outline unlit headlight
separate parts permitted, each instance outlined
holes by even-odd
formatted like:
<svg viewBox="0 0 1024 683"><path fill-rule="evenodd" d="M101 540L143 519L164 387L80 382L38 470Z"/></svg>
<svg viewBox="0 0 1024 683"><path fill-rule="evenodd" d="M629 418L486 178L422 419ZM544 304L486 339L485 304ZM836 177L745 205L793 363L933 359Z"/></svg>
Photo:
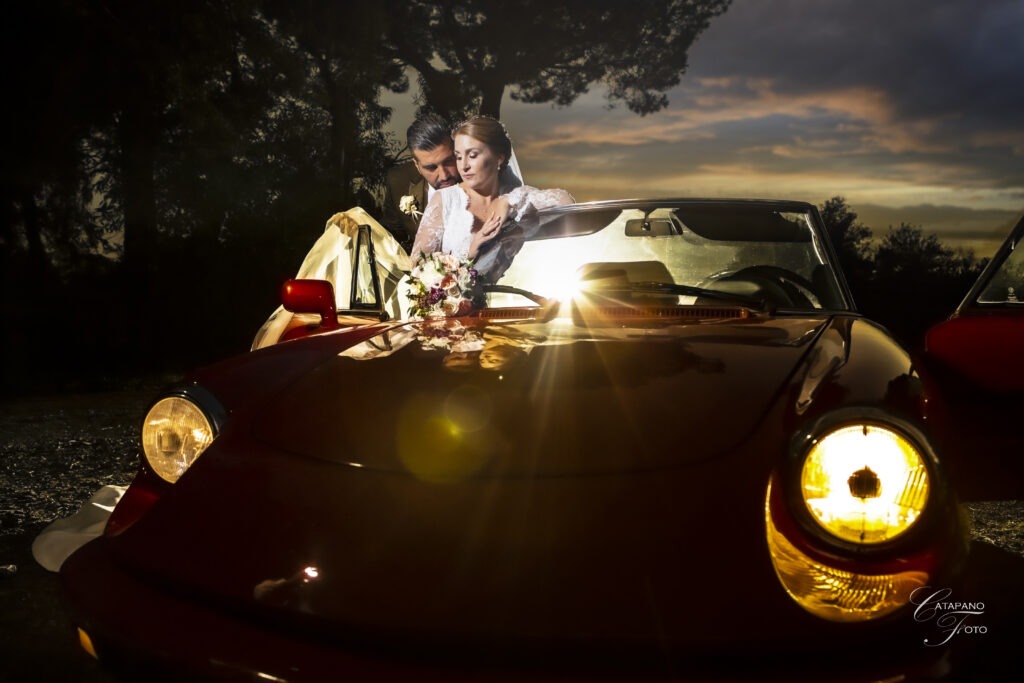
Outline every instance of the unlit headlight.
<svg viewBox="0 0 1024 683"><path fill-rule="evenodd" d="M158 401L148 412L142 427L142 448L148 463L155 473L172 484L185 472L213 440L215 435L210 420L196 404L184 397L172 396Z"/></svg>
<svg viewBox="0 0 1024 683"><path fill-rule="evenodd" d="M802 498L813 519L829 533L840 539L860 544L877 544L896 538L912 527L924 509L929 496L929 475L924 459L913 443L899 433L883 426L862 424L846 426L832 431L816 441L804 460L800 481Z"/></svg>

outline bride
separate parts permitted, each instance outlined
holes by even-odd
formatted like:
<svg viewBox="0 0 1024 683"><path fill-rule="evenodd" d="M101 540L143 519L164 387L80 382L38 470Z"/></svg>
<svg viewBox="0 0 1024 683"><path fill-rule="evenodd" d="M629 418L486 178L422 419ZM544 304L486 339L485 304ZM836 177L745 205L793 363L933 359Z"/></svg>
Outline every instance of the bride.
<svg viewBox="0 0 1024 683"><path fill-rule="evenodd" d="M452 132L455 159L462 179L458 184L436 191L430 199L419 226L410 256L415 263L421 256L439 251L451 254L460 259L472 259L481 276L495 282L508 266L517 249L509 242L509 248L502 248L501 239L495 243L507 218L517 221L540 209L574 203L573 197L565 190L557 189L540 190L523 184L514 163L511 141L504 126L498 120L485 116L475 116L458 125Z"/></svg>

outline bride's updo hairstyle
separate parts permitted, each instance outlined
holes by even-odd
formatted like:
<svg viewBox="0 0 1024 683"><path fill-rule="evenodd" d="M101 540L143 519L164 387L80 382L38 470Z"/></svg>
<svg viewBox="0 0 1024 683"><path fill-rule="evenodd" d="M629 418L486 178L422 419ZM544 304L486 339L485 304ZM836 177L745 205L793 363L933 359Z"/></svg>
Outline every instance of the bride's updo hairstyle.
<svg viewBox="0 0 1024 683"><path fill-rule="evenodd" d="M453 140L457 135L467 135L486 144L496 155L504 157L502 168L507 165L511 157L512 144L504 125L497 120L488 116L479 115L470 118L456 126L452 131Z"/></svg>

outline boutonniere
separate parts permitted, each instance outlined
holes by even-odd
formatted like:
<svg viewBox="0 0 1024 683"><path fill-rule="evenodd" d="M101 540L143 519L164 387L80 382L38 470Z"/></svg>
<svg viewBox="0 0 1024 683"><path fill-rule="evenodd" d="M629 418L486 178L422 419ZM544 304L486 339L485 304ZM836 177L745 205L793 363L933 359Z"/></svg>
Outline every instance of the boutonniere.
<svg viewBox="0 0 1024 683"><path fill-rule="evenodd" d="M406 195L400 198L399 207L400 211L418 220L423 215L414 196L410 195Z"/></svg>

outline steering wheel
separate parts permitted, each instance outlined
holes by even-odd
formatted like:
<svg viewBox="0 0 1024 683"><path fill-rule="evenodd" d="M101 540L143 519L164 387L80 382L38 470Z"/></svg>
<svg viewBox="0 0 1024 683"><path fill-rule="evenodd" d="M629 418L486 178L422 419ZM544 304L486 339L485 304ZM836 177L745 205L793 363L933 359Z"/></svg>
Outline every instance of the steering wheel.
<svg viewBox="0 0 1024 683"><path fill-rule="evenodd" d="M726 272L714 275L705 281L708 285L718 282L740 282L752 284L756 288L755 296L761 296L781 307L788 308L821 308L820 300L815 292L814 286L808 279L789 269L771 265L755 265L742 268L734 272Z"/></svg>

